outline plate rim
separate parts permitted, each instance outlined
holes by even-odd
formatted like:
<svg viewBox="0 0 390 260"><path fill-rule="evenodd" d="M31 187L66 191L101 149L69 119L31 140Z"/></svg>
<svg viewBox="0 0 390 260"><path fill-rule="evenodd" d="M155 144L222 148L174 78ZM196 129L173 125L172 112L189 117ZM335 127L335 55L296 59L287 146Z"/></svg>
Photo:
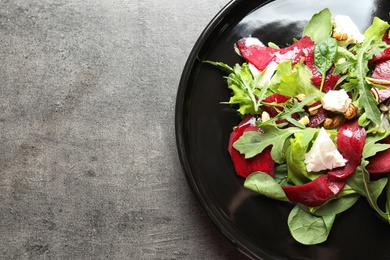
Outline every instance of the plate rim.
<svg viewBox="0 0 390 260"><path fill-rule="evenodd" d="M213 33L224 29L224 22L234 15L234 9L245 2L245 0L231 0L218 12L216 14L203 30L193 46L182 71L176 96L175 111L175 134L177 150L182 169L188 184L192 192L202 209L210 219L212 223L222 235L242 253L246 256L252 259L274 259L271 254L262 249L261 252L254 252L256 245L246 246L235 238L234 233L222 222L223 218L217 216L217 211L212 209L212 205L205 200L198 184L194 178L194 176L188 160L184 134L184 128L185 120L183 111L185 111L186 92L188 91L188 85L190 77L194 67L196 67L195 62L200 52L207 41ZM259 8L268 3L276 1L274 0L262 0L262 3L257 5Z"/></svg>

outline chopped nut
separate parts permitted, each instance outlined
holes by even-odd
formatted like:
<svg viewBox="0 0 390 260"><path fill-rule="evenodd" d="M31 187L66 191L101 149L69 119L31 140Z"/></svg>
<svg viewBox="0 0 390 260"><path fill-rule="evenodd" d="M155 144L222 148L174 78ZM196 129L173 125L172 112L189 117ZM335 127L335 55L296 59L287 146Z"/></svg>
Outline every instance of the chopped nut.
<svg viewBox="0 0 390 260"><path fill-rule="evenodd" d="M358 108L354 103L350 103L349 107L347 109L344 113L344 115L347 119L351 119L355 117L356 116L358 112Z"/></svg>
<svg viewBox="0 0 390 260"><path fill-rule="evenodd" d="M332 36L337 40L341 41L345 41L348 40L348 34L347 34L343 32L340 32L336 31L334 32L333 32Z"/></svg>
<svg viewBox="0 0 390 260"><path fill-rule="evenodd" d="M389 108L384 104L380 104L379 109L383 112L388 112L389 110Z"/></svg>
<svg viewBox="0 0 390 260"><path fill-rule="evenodd" d="M299 121L297 121L306 126L307 125L311 122L310 121L308 117L309 116L305 116L301 117Z"/></svg>
<svg viewBox="0 0 390 260"><path fill-rule="evenodd" d="M270 116L268 112L264 111L263 110L261 117L262 122L264 122L270 120Z"/></svg>
<svg viewBox="0 0 390 260"><path fill-rule="evenodd" d="M310 115L316 115L318 111L318 109L322 107L322 104L319 104L319 105L312 107L311 106L308 110Z"/></svg>
<svg viewBox="0 0 390 260"><path fill-rule="evenodd" d="M296 97L299 101L303 101L306 97L306 95L302 93L303 94L300 94L296 95Z"/></svg>
<svg viewBox="0 0 390 260"><path fill-rule="evenodd" d="M323 127L326 129L332 129L337 128L342 125L343 121L344 121L344 117L340 115L338 115L332 118L326 118L323 124Z"/></svg>
<svg viewBox="0 0 390 260"><path fill-rule="evenodd" d="M326 118L323 124L323 127L326 129L331 129L331 127L333 120L332 118Z"/></svg>

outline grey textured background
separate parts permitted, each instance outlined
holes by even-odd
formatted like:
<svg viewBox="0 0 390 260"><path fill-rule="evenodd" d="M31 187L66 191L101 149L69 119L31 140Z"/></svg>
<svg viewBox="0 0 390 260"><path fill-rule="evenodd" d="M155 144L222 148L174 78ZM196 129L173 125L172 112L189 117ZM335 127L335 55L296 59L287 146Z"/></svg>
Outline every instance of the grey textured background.
<svg viewBox="0 0 390 260"><path fill-rule="evenodd" d="M195 41L208 23L229 0L163 1L141 0L0 0L0 228L0 259L242 259L241 255L212 225L195 200L184 177L177 155L174 130L174 112L176 93L182 69Z"/></svg>

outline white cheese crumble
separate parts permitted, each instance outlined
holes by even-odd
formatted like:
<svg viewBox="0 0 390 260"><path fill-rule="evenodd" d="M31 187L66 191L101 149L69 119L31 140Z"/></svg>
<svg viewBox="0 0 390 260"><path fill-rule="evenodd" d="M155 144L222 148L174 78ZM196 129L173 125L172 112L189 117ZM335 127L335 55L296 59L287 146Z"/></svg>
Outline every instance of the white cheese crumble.
<svg viewBox="0 0 390 260"><path fill-rule="evenodd" d="M329 90L321 100L324 109L335 112L340 112L344 113L348 108L351 102L351 100L348 95L344 89L340 89L342 90Z"/></svg>
<svg viewBox="0 0 390 260"><path fill-rule="evenodd" d="M248 47L255 45L256 46L265 46L258 38L252 37L248 37L246 38L245 39L245 46Z"/></svg>
<svg viewBox="0 0 390 260"><path fill-rule="evenodd" d="M336 35L342 36L342 38L347 38L344 40L338 40L338 45L344 47L350 44L363 42L365 38L360 32L358 28L349 16L343 15L338 15L333 18L333 35L336 39L338 38Z"/></svg>
<svg viewBox="0 0 390 260"><path fill-rule="evenodd" d="M306 168L308 172L318 172L324 170L330 170L338 167L345 166L346 161L337 149L335 145L332 141L324 128L321 128L319 133L310 151L305 154L305 160Z"/></svg>
<svg viewBox="0 0 390 260"><path fill-rule="evenodd" d="M258 86L260 88L268 82L270 82L272 77L274 74L278 65L276 62L270 62L267 66L263 71L258 70L253 64L249 63L248 66L249 69L254 77L259 77Z"/></svg>

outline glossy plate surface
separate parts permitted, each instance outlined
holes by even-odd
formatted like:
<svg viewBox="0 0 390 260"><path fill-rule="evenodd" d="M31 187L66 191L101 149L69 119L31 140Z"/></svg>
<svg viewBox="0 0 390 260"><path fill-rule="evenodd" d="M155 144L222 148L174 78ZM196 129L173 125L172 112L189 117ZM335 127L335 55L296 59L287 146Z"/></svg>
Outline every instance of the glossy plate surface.
<svg viewBox="0 0 390 260"><path fill-rule="evenodd" d="M221 61L231 65L244 62L234 52L233 45L238 39L251 35L257 37L264 42L273 42L281 46L291 43L293 38L300 38L303 27L314 13L328 7L334 16L338 14L349 15L363 32L369 25L375 15L389 22L390 1L386 0L357 0L353 1L341 0L285 0L275 1L253 0L237 0L229 3L210 23L199 38L192 51L183 72L177 96L176 111L176 137L180 158L189 184L201 205L218 229L241 250L253 258L272 259L390 259L390 229L388 224L379 219L363 198L352 208L337 217L329 238L325 243L313 246L304 246L294 241L289 232L287 225L287 217L293 205L255 195L243 188L243 179L236 176L227 151L228 139L232 129L241 119L228 107L219 103L230 99L230 93L223 78L224 74L212 67L200 62L204 60Z"/></svg>

